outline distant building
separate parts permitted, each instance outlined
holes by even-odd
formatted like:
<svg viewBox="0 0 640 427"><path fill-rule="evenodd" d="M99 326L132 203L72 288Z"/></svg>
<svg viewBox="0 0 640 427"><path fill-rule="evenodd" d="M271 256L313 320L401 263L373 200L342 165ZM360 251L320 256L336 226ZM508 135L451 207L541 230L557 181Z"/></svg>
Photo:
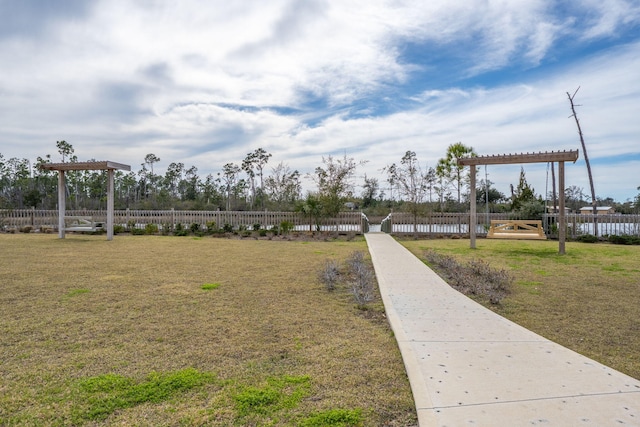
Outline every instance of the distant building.
<svg viewBox="0 0 640 427"><path fill-rule="evenodd" d="M602 207L598 207L597 206L596 211L598 215L607 214L614 214L616 210L612 207L608 207L604 206ZM580 210L580 214L592 214L593 212L593 207L591 206L585 206L587 207L582 207Z"/></svg>

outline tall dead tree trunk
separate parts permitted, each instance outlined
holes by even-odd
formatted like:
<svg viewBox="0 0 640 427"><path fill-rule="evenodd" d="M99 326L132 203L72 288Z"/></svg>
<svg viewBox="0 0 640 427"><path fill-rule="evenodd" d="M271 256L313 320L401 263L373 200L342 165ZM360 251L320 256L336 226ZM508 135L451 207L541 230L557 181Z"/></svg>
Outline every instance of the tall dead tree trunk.
<svg viewBox="0 0 640 427"><path fill-rule="evenodd" d="M574 99L580 87L578 87L572 96L567 92L568 97L571 105L572 115L574 118L577 126L578 132L580 139L587 168L590 185L593 213L594 218L593 222L594 226L594 235L598 237L597 214L597 203L592 173L584 139L580 124L576 113L575 108Z"/></svg>

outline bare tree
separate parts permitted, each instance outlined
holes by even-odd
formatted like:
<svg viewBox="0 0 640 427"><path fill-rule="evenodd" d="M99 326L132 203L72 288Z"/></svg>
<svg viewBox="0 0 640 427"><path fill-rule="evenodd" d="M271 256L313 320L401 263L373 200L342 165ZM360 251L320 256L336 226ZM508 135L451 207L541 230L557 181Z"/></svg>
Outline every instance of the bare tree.
<svg viewBox="0 0 640 427"><path fill-rule="evenodd" d="M242 163L242 168L248 175L252 193L251 208L256 198L255 178L256 176L256 170L260 180L259 194L261 203L261 208L264 209L264 181L263 176L264 168L272 155L264 150L263 148L259 148L248 154Z"/></svg>
<svg viewBox="0 0 640 427"><path fill-rule="evenodd" d="M238 176L241 170L240 166L233 163L228 163L223 166L223 174L222 179L224 184L226 195L226 210L230 211L232 206L231 201L232 195L237 192L236 188L238 184Z"/></svg>
<svg viewBox="0 0 640 427"><path fill-rule="evenodd" d="M256 195L255 180L255 158L253 153L248 153L244 160L243 159L241 167L245 172L249 179L249 185L251 190L250 209L253 210L253 206L255 199Z"/></svg>
<svg viewBox="0 0 640 427"><path fill-rule="evenodd" d="M299 171L290 169L288 165L281 162L272 169L272 174L266 178L264 183L266 192L271 200L275 205L279 209L292 206L300 196L301 191L300 175Z"/></svg>
<svg viewBox="0 0 640 427"><path fill-rule="evenodd" d="M374 178L368 178L365 172L364 179L363 189L362 196L362 207L365 208L373 206L377 203L377 197L379 190L379 184L378 179Z"/></svg>
<svg viewBox="0 0 640 427"><path fill-rule="evenodd" d="M577 88L573 95L567 93L570 103L573 115L569 117L574 117L576 123L585 161L587 168L590 185L591 195L591 202L593 211L594 219L594 235L598 237L597 216L597 201L595 192L594 183L589 160L583 135L579 121L575 109L574 99L580 87Z"/></svg>
<svg viewBox="0 0 640 427"><path fill-rule="evenodd" d="M408 211L413 215L414 225L414 233L417 233L417 217L424 212L424 200L429 184L427 175L421 169L415 152L408 150L402 158L399 165L393 164L384 168L388 175L388 182L394 182L398 187L398 191L406 200Z"/></svg>
<svg viewBox="0 0 640 427"><path fill-rule="evenodd" d="M365 163L364 160L358 163L352 158L345 156L341 159L330 156L322 158L323 166L316 167L314 174L307 174L316 184L318 188L318 195L322 205L323 213L328 217L334 217L339 213L343 206L345 199L352 197L354 185L352 181L355 174L356 167Z"/></svg>

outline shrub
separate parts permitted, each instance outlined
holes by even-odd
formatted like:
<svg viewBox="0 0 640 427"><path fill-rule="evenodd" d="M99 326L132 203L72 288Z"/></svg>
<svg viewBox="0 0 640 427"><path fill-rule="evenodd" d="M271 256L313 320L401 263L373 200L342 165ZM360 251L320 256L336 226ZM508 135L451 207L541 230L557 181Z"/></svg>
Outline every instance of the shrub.
<svg viewBox="0 0 640 427"><path fill-rule="evenodd" d="M223 226L223 231L227 233L233 232L233 225L226 223Z"/></svg>
<svg viewBox="0 0 640 427"><path fill-rule="evenodd" d="M287 234L295 228L293 227L295 227L293 223L289 221L282 221L280 224L280 229L283 234Z"/></svg>
<svg viewBox="0 0 640 427"><path fill-rule="evenodd" d="M40 228L40 232L45 233L52 233L54 230L54 228L49 226L41 226ZM0 229L1 231L1 227Z"/></svg>
<svg viewBox="0 0 640 427"><path fill-rule="evenodd" d="M217 226L215 221L209 221L205 224L208 235L209 234L212 234L218 230Z"/></svg>
<svg viewBox="0 0 640 427"><path fill-rule="evenodd" d="M253 227L253 231L257 231L261 229L261 225L260 223L256 223L251 227Z"/></svg>
<svg viewBox="0 0 640 427"><path fill-rule="evenodd" d="M121 225L117 224L113 226L113 230L114 234L118 234L123 232L125 231L125 227Z"/></svg>
<svg viewBox="0 0 640 427"><path fill-rule="evenodd" d="M334 260L326 260L324 265L319 274L320 281L323 283L328 291L334 291L340 275L339 271L339 267L338 263Z"/></svg>
<svg viewBox="0 0 640 427"><path fill-rule="evenodd" d="M474 295L487 296L492 304L498 304L509 292L513 279L507 271L494 269L486 262L482 260L472 260L466 265L471 277L470 278L474 286L472 287Z"/></svg>
<svg viewBox="0 0 640 427"><path fill-rule="evenodd" d="M455 289L466 295L471 295L483 298L487 298L492 304L498 304L509 293L514 280L512 276L505 270L498 270L491 268L489 264L482 260L470 260L466 266L458 263L453 257L439 254L432 250L426 250L424 254L427 261L436 267L443 278Z"/></svg>
<svg viewBox="0 0 640 427"><path fill-rule="evenodd" d="M517 208L511 216L515 219L542 219L542 215L545 209L543 201L537 200L530 200L526 201L523 201Z"/></svg>
<svg viewBox="0 0 640 427"><path fill-rule="evenodd" d="M161 227L159 227L160 229L161 235L166 236L170 235L173 231L173 224L169 223L163 223Z"/></svg>
<svg viewBox="0 0 640 427"><path fill-rule="evenodd" d="M33 227L31 226L22 226L24 227L20 227L19 231L22 233L30 233L32 231Z"/></svg>
<svg viewBox="0 0 640 427"><path fill-rule="evenodd" d="M158 231L159 230L158 225L150 223L145 225L145 234L156 234Z"/></svg>
<svg viewBox="0 0 640 427"><path fill-rule="evenodd" d="M191 232L195 234L199 232L200 230L200 224L196 223L192 223L189 228L190 228Z"/></svg>
<svg viewBox="0 0 640 427"><path fill-rule="evenodd" d="M145 229L135 228L135 227L130 230L132 235L143 235L147 234Z"/></svg>
<svg viewBox="0 0 640 427"><path fill-rule="evenodd" d="M629 235L611 235L607 238L609 242L614 244L633 245L640 245L640 237L633 236Z"/></svg>
<svg viewBox="0 0 640 427"><path fill-rule="evenodd" d="M590 234L584 234L576 237L575 241L586 243L595 243L599 240L597 236Z"/></svg>
<svg viewBox="0 0 640 427"><path fill-rule="evenodd" d="M370 302L374 299L374 283L375 275L372 268L365 261L364 253L360 251L354 251L346 261L351 279L351 291L356 301L360 305L364 305Z"/></svg>
<svg viewBox="0 0 640 427"><path fill-rule="evenodd" d="M260 229L259 232L259 236L264 237L267 235L267 230L265 229Z"/></svg>
<svg viewBox="0 0 640 427"><path fill-rule="evenodd" d="M174 230L174 235L177 236L186 236L189 234L189 230L184 227L182 223L177 223Z"/></svg>
<svg viewBox="0 0 640 427"><path fill-rule="evenodd" d="M375 299L375 274L371 265L365 258L364 253L360 251L355 251L349 256L345 262L345 273L341 273L339 265L336 260L327 260L323 266L319 273L319 278L329 292L336 289L342 278L350 293L352 293L357 304L362 308Z"/></svg>

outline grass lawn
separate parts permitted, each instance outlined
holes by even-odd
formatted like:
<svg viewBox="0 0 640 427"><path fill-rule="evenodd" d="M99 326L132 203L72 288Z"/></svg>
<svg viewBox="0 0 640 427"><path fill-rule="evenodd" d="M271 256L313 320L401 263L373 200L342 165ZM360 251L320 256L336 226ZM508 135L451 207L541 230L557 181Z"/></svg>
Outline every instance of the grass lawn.
<svg viewBox="0 0 640 427"><path fill-rule="evenodd" d="M469 240L404 240L400 242L424 261L424 251L430 248L439 253L452 256L458 260L481 259L488 262L492 267L509 271L515 279L512 293L498 305L488 307L505 317L543 336L640 380L640 246L625 246L602 243L594 244L567 242L565 255L558 255L558 241L538 241L478 239L476 250L469 249Z"/></svg>
<svg viewBox="0 0 640 427"><path fill-rule="evenodd" d="M146 236L117 236L109 242L102 236L69 235L62 241L54 235L0 235L0 425L34 425L263 426L407 426L416 425L415 407L399 351L377 300L368 310L359 309L344 288L329 293L317 279L319 270L327 259L343 260L355 251L367 251L364 240L325 242L231 240L210 238Z"/></svg>

